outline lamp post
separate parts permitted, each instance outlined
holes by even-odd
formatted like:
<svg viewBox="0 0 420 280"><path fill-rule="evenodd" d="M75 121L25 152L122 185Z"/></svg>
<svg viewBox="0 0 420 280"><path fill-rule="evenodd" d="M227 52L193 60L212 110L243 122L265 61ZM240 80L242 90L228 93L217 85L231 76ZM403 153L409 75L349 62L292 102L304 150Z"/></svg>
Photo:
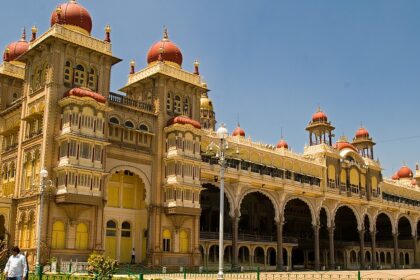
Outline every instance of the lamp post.
<svg viewBox="0 0 420 280"><path fill-rule="evenodd" d="M39 191L40 199L40 204L38 214L38 218L37 239L36 260L36 272L40 280L41 280L42 274L42 269L40 261L41 247L41 234L42 230L43 208L43 199L46 182L46 178L48 177L48 172L44 167L40 172L40 193Z"/></svg>
<svg viewBox="0 0 420 280"><path fill-rule="evenodd" d="M224 269L223 265L224 257L223 258L224 252L223 244L224 232L224 174L226 166L225 152L227 147L226 139L228 136L228 131L222 122L220 127L216 131L217 136L220 141L220 147L219 145L220 152L219 159L219 163L221 167L220 172L220 198L219 221L219 270L217 280L224 280L223 268Z"/></svg>

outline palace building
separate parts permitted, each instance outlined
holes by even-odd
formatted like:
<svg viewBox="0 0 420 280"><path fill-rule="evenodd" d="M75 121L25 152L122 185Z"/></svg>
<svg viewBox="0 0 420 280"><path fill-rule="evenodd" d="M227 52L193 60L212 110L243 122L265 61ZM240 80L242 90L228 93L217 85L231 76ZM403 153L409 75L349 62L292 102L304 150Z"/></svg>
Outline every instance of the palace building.
<svg viewBox="0 0 420 280"><path fill-rule="evenodd" d="M24 32L19 40L6 46L0 68L0 133L1 137L0 224L0 239L27 252L29 261L34 264L37 240L41 241L43 263L52 258L85 261L92 251L101 252L124 263L130 262L132 248L135 248L137 261L149 266L179 266L217 268L218 258L220 165L211 147L220 142L215 133L216 117L207 85L200 76L198 61L191 63L191 71L184 69L182 52L165 30L162 39L153 44L147 54L147 67L137 70L134 61L130 62L128 80L117 93L109 91L112 66L122 60L114 56L111 46L111 27L105 27L104 39L91 36L93 21L88 11L78 2L72 0L52 8L51 27L42 34L33 26L29 40ZM225 186L224 260L227 267L259 267L267 269L342 269L378 267L415 267L420 261L418 237L420 233L420 170L404 166L391 178L383 178L380 164L374 157L374 138L365 128L360 128L352 138L343 137L334 142L334 127L325 113L319 109L311 118L306 128L310 141L302 154L292 152L284 138L275 146L252 141L240 126L227 139ZM48 171L41 205L41 181L40 172L43 167ZM44 218L39 222L40 210Z"/></svg>

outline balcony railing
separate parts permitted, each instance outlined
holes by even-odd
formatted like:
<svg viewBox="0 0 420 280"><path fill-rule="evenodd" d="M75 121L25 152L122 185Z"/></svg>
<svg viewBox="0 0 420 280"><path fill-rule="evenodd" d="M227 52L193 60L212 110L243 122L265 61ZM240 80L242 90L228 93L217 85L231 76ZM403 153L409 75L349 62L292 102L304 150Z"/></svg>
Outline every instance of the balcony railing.
<svg viewBox="0 0 420 280"><path fill-rule="evenodd" d="M110 93L108 98L109 102L126 106L138 109L149 112L153 112L154 108L153 104L131 99L126 97L125 96L113 93Z"/></svg>
<svg viewBox="0 0 420 280"><path fill-rule="evenodd" d="M238 241L244 241L265 242L277 242L277 237L275 236L262 235L252 234L239 233L238 236ZM201 231L200 234L200 239L213 240L218 240L219 238L219 232L205 232ZM286 243L297 243L298 239L294 237L283 236L283 242ZM224 233L224 240L232 240L232 234L230 233Z"/></svg>

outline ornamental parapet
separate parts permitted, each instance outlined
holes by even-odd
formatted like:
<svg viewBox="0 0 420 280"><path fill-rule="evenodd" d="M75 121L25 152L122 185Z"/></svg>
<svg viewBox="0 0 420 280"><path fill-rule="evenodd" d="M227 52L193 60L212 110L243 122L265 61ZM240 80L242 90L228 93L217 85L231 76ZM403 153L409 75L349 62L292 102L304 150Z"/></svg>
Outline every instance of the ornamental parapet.
<svg viewBox="0 0 420 280"><path fill-rule="evenodd" d="M203 85L200 76L186 71L182 69L172 66L164 62L159 62L148 67L133 74L129 75L128 82L126 86L122 89L122 91L131 84L132 84L159 73L194 85L202 88L207 89Z"/></svg>
<svg viewBox="0 0 420 280"><path fill-rule="evenodd" d="M25 72L25 68L23 66L17 65L4 61L0 66L0 74L11 76L18 79L24 79Z"/></svg>

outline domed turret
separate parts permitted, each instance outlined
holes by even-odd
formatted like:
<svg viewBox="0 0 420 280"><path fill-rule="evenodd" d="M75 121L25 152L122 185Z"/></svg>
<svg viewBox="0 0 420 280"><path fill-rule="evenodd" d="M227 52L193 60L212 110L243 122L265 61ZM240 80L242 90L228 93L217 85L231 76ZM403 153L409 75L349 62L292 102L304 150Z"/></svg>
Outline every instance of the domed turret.
<svg viewBox="0 0 420 280"><path fill-rule="evenodd" d="M238 136L245 137L245 132L240 126L238 122L238 125L234 131L232 132L232 136Z"/></svg>
<svg viewBox="0 0 420 280"><path fill-rule="evenodd" d="M10 43L6 48L3 54L3 60L7 62L11 62L15 60L20 56L27 51L29 47L29 43L26 40L26 34L25 29L23 32L20 40L15 42Z"/></svg>
<svg viewBox="0 0 420 280"><path fill-rule="evenodd" d="M357 149L350 143L349 142L346 136L342 136L336 143L334 146L334 148L338 149L340 151L347 148L348 149L350 149L356 152L357 152Z"/></svg>
<svg viewBox="0 0 420 280"><path fill-rule="evenodd" d="M370 136L370 135L367 129L361 126L356 132L352 143L357 149L362 157L369 158L373 160L374 159L373 148L375 144Z"/></svg>
<svg viewBox="0 0 420 280"><path fill-rule="evenodd" d="M157 61L163 61L171 63L178 67L182 66L183 57L181 51L177 46L177 45L170 41L168 37L167 29L165 27L164 31L163 38L159 41L154 44L150 49L147 55L147 62L149 65Z"/></svg>
<svg viewBox="0 0 420 280"><path fill-rule="evenodd" d="M404 166L401 167L397 173L398 178L401 179L412 179L413 177L413 171L408 167L404 165Z"/></svg>
<svg viewBox="0 0 420 280"><path fill-rule="evenodd" d="M208 129L215 130L216 121L215 117L214 108L212 100L208 97L208 93L206 89L201 95L200 102L200 121L201 125L204 129ZM203 83L202 85L205 89L207 88L207 84Z"/></svg>
<svg viewBox="0 0 420 280"><path fill-rule="evenodd" d="M370 137L369 133L365 128L361 127L356 131L355 138L357 139L364 138L366 139Z"/></svg>
<svg viewBox="0 0 420 280"><path fill-rule="evenodd" d="M277 142L276 148L281 149L288 149L289 147L287 142L282 138L281 139L278 143Z"/></svg>
<svg viewBox="0 0 420 280"><path fill-rule="evenodd" d="M75 0L71 0L66 3L60 4L52 14L50 22L52 26L56 24L61 24L87 35L90 35L92 28L92 19L88 11Z"/></svg>
<svg viewBox="0 0 420 280"><path fill-rule="evenodd" d="M310 146L322 144L326 144L332 146L333 129L335 129L328 120L326 113L322 111L319 107L316 113L314 113L311 120L306 128L309 133L309 140Z"/></svg>

